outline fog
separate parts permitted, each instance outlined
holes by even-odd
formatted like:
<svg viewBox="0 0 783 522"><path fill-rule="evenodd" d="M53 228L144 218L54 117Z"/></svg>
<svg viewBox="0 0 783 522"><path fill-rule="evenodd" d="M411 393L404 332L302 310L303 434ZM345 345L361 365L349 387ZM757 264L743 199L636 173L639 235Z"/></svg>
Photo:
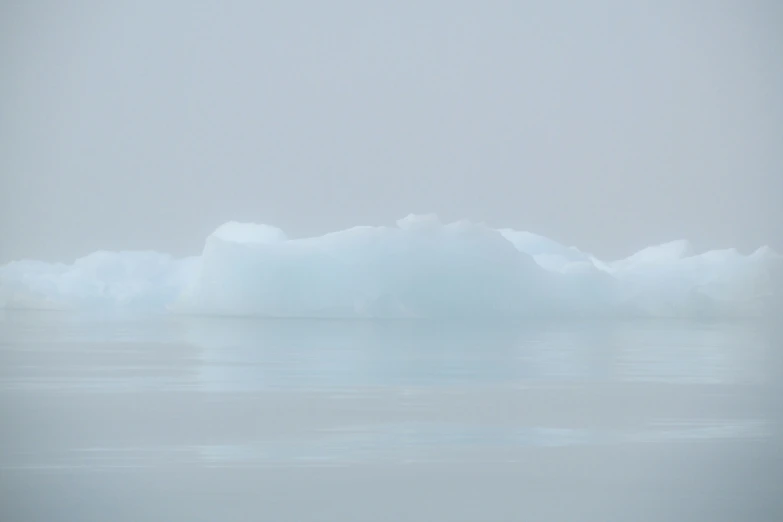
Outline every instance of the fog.
<svg viewBox="0 0 783 522"><path fill-rule="evenodd" d="M359 224L386 224L411 212L435 212L445 219L464 218L536 232L605 257L623 256L652 243L689 238L700 249L735 247L745 251L767 244L781 251L783 136L781 6L776 2L662 2L646 5L604 0L590 3L360 2L111 2L4 2L0 11L0 262L23 257L66 261L98 249L155 249L180 255L199 252L205 236L226 220L272 223L293 236L314 235Z"/></svg>
<svg viewBox="0 0 783 522"><path fill-rule="evenodd" d="M266 249L213 240L212 257L174 261L154 253L128 257L99 254L75 266L13 263L0 280L0 519L9 521L236 520L248 515L275 520L673 520L783 520L782 338L779 322L783 276L769 251L749 260L725 253L680 260L678 243L623 279L614 268L596 278L552 278L532 260L518 268L519 251L481 227L466 227L467 247L432 251L483 254L450 263L410 247L372 249L385 235L345 236L299 264L288 262L284 246ZM765 244L783 253L783 3L770 0L543 2L259 2L30 0L0 2L0 264L22 258L67 262L97 250L155 250L180 255L198 254L215 227L232 220L272 224L291 237L311 236L358 225L388 225L413 212L539 233L608 261L660 242L689 238L697 251L733 247L746 254ZM554 295L552 320L493 321L507 302L539 313ZM744 313L760 302L758 320L717 320L708 314L717 301ZM640 319L598 313L605 294L605 311L620 303L655 312ZM205 281L203 307L176 314L181 296L200 296L191 282ZM473 304L457 321L439 312ZM362 318L325 314L336 311L370 310ZM543 258L566 250L543 241ZM119 303L144 312L126 315Z"/></svg>

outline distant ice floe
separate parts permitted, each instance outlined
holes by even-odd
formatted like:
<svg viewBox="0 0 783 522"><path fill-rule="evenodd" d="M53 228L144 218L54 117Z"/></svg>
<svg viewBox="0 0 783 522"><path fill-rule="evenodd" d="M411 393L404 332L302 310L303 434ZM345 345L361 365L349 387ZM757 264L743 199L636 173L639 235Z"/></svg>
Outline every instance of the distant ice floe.
<svg viewBox="0 0 783 522"><path fill-rule="evenodd" d="M740 317L760 315L774 295L783 257L765 246L746 256L732 249L695 253L689 242L681 240L649 247L618 261L602 261L589 254L529 232L493 228L465 221L444 224L434 215L408 216L392 227L359 226L313 238L289 239L282 230L268 225L228 222L207 237L202 255L178 260L159 252L95 252L70 264L18 261L0 267L0 307L78 310L124 310L147 313L186 313L280 317L407 318L630 317Z"/></svg>

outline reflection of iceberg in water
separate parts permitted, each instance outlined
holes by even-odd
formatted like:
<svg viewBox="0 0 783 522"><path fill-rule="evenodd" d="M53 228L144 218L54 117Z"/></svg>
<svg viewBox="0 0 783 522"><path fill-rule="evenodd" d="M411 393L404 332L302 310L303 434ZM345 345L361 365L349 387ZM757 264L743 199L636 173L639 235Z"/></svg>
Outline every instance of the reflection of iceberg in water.
<svg viewBox="0 0 783 522"><path fill-rule="evenodd" d="M268 321L200 318L186 321L187 341L202 348L202 376L207 386L235 386L255 388L319 388L446 385L468 381L498 381L513 378L513 368L506 363L514 359L515 329L478 326L455 328L453 324L447 328L443 323L391 321L387 322L295 320Z"/></svg>
<svg viewBox="0 0 783 522"><path fill-rule="evenodd" d="M426 388L471 385L533 385L571 381L611 382L634 381L698 383L733 383L758 380L766 341L751 325L739 323L659 323L655 322L595 323L588 322L535 324L491 322L476 324L428 321L344 321L189 318L180 323L187 342L201 348L200 378L204 387L215 390L288 389L338 389L392 387Z"/></svg>

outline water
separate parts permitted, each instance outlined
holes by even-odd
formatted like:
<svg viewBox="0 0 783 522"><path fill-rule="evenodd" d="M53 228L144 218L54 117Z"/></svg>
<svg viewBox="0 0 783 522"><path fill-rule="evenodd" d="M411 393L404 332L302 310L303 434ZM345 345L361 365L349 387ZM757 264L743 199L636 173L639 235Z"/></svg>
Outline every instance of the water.
<svg viewBox="0 0 783 522"><path fill-rule="evenodd" d="M780 409L782 361L779 340L768 327L746 322L677 322L673 321L536 323L397 321L268 321L229 318L179 317L136 319L79 317L60 313L3 312L0 318L0 520L121 520L466 520L783 520Z"/></svg>

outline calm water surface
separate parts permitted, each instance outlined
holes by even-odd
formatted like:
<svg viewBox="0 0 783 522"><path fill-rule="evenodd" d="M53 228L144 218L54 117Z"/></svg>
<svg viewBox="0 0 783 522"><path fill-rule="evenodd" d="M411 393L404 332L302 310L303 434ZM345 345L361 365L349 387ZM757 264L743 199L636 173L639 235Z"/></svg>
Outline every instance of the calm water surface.
<svg viewBox="0 0 783 522"><path fill-rule="evenodd" d="M137 319L77 317L60 313L3 312L0 316L0 484L1 520L741 520L781 520L781 360L779 338L755 323L650 321L615 323L576 322L522 323L317 321L184 317Z"/></svg>

